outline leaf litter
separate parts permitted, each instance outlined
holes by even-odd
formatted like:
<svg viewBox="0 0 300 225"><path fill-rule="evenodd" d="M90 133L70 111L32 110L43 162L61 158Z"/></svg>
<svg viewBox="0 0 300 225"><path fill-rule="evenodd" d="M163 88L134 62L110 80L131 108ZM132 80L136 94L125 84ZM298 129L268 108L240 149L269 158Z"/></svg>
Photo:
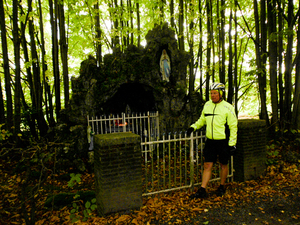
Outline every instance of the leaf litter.
<svg viewBox="0 0 300 225"><path fill-rule="evenodd" d="M76 224L115 224L119 225L128 224L140 225L145 224L224 224L295 224L300 223L300 191L299 187L300 183L300 170L299 163L292 163L280 161L280 163L267 166L266 174L258 179L244 182L231 182L226 185L227 188L225 196L219 197L213 194L217 187L218 183L210 183L208 190L210 194L209 198L204 200L197 199L193 200L189 200L190 190L183 190L165 194L159 194L149 197L143 198L143 205L139 210L123 213L115 213L100 218L94 210L91 217L87 221L83 221L83 214L79 211L76 215L80 218ZM12 165L7 165L1 159L0 168L1 175L0 218L0 224L24 224L25 222L22 216L20 194L20 187L23 181L21 177L13 174L10 169ZM36 218L38 218L36 224L73 224L70 218L70 212L73 206L66 206L58 210L52 209L45 209L44 204L49 191L41 188L40 193L41 198L36 198ZM94 189L94 175L86 173L82 175L81 189ZM68 189L68 181L50 178L46 183L60 187L60 190ZM54 193L59 193L59 190L54 190Z"/></svg>

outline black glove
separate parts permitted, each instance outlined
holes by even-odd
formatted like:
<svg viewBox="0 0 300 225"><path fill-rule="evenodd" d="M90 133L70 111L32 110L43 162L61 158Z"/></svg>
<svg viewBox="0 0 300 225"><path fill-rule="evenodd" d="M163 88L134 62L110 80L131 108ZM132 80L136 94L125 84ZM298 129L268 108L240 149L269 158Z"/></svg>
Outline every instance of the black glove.
<svg viewBox="0 0 300 225"><path fill-rule="evenodd" d="M236 151L236 146L228 146L227 150L228 152L231 156L235 155Z"/></svg>
<svg viewBox="0 0 300 225"><path fill-rule="evenodd" d="M186 132L187 132L187 136L191 136L190 135L194 130L194 128L193 127L189 127Z"/></svg>

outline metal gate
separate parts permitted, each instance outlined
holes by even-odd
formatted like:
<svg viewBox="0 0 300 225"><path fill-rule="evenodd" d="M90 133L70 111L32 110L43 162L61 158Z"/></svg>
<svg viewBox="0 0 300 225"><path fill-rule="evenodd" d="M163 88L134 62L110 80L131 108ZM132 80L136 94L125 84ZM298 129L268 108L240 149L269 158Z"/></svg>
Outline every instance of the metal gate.
<svg viewBox="0 0 300 225"><path fill-rule="evenodd" d="M149 113L129 114L122 113L121 116L113 115L88 118L88 124L95 134L102 134L120 132L131 132L140 135L141 139L141 147L143 175L142 179L143 185L143 196L183 189L188 188L192 188L201 184L201 178L203 170L203 150L205 138L205 131L193 132L189 138L185 132L175 133L164 133L160 134L159 127L159 112ZM220 169L217 163L213 168L212 181L220 180ZM233 179L233 161L231 156L228 178Z"/></svg>

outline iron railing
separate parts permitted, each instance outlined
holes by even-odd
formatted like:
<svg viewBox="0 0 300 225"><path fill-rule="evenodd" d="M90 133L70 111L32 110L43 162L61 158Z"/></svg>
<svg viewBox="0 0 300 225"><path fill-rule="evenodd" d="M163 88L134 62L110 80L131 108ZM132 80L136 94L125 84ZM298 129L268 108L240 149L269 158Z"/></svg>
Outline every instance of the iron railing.
<svg viewBox="0 0 300 225"><path fill-rule="evenodd" d="M95 134L102 134L120 132L132 132L140 135L141 139L142 166L143 170L143 196L153 195L154 194L163 193L186 188L192 188L201 184L203 168L203 151L205 139L205 131L192 132L191 136L187 136L185 132L176 133L160 134L159 129L159 116L158 112L152 113L148 112L143 114L133 114L129 115L124 113L121 116L115 115L88 118L88 124ZM220 168L217 163L213 168L212 179L209 181L215 181L220 180ZM228 178L233 180L233 161L231 157Z"/></svg>

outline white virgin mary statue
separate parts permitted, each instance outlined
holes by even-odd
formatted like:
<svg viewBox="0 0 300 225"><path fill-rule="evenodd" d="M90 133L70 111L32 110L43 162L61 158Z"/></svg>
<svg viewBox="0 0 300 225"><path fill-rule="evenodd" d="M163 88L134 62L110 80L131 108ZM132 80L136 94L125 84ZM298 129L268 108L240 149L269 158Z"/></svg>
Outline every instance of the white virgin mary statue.
<svg viewBox="0 0 300 225"><path fill-rule="evenodd" d="M170 59L165 49L163 49L162 54L160 60L160 70L162 74L162 79L167 81L168 83L169 81L170 74L171 70Z"/></svg>

